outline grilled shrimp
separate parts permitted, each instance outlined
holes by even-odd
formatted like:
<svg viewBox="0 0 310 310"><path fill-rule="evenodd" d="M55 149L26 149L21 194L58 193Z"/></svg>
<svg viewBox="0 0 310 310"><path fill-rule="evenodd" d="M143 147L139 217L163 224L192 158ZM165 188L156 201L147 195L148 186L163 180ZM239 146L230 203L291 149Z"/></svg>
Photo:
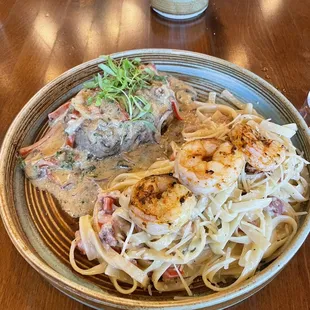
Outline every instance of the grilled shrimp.
<svg viewBox="0 0 310 310"><path fill-rule="evenodd" d="M153 235L157 235L166 234L166 233L176 231L190 219L191 213L196 204L196 198L187 188L178 182L178 180L171 176L167 175L156 175L147 177L139 181L133 188L129 209L130 216L137 226L149 233Z"/></svg>
<svg viewBox="0 0 310 310"><path fill-rule="evenodd" d="M175 161L175 176L179 179L181 183L188 187L193 193L198 195L202 194L204 195L220 191L225 189L232 185L237 179L245 164L245 160L243 154L233 146L230 142L226 142L216 139L201 139L188 142L183 145L177 154Z"/></svg>
<svg viewBox="0 0 310 310"><path fill-rule="evenodd" d="M247 124L238 123L232 130L229 134L230 139L234 146L244 153L247 162L255 169L259 171L269 171L273 170L279 166L284 160L286 151L284 146L280 142L263 137L259 132L259 131Z"/></svg>

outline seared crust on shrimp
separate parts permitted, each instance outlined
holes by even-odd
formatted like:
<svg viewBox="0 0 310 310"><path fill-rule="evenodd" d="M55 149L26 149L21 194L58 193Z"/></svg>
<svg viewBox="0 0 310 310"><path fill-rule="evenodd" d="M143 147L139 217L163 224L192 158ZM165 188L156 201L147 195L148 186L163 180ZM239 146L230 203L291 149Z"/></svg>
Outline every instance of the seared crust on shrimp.
<svg viewBox="0 0 310 310"><path fill-rule="evenodd" d="M133 221L142 229L153 235L158 235L177 230L190 219L191 212L196 204L196 199L194 195L174 177L167 175L156 175L147 177L139 181L133 188L129 209L129 213Z"/></svg>
<svg viewBox="0 0 310 310"><path fill-rule="evenodd" d="M177 155L175 161L175 176L179 179L181 183L188 187L194 194L200 195L200 194L204 195L220 191L225 189L232 185L236 181L242 170L245 164L245 160L243 154L233 146L230 142L226 142L216 139L201 139L188 142L183 145Z"/></svg>
<svg viewBox="0 0 310 310"><path fill-rule="evenodd" d="M229 135L231 141L238 149L244 153L247 162L255 169L259 171L270 171L275 169L283 162L285 158L286 150L284 146L280 142L266 138L261 135L258 130L247 124L238 123L232 130Z"/></svg>

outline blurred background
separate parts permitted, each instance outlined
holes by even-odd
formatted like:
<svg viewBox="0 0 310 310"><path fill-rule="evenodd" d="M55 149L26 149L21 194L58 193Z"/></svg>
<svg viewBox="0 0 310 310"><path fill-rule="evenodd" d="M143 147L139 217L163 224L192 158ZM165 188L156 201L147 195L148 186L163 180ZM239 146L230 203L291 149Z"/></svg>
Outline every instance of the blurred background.
<svg viewBox="0 0 310 310"><path fill-rule="evenodd" d="M22 1L18 0L5 1L0 6L0 31L1 53L0 68L1 72L0 85L2 90L11 91L27 80L32 80L32 86L27 94L22 95L24 102L45 84L73 66L102 55L124 50L142 48L168 48L185 49L216 56L232 62L252 71L269 81L298 106L303 102L309 87L310 43L309 1L283 0L211 0L208 9L199 17L189 21L173 21L164 19L150 9L150 2L146 0L60 0L47 1L33 0Z"/></svg>

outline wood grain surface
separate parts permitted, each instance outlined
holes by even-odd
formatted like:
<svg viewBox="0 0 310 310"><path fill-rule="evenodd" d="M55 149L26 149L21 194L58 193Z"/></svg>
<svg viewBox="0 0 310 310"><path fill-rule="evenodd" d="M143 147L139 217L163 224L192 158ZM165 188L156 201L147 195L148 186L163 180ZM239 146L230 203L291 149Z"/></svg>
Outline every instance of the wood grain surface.
<svg viewBox="0 0 310 310"><path fill-rule="evenodd" d="M190 21L175 22L163 19L150 10L149 1L143 0L26 0L0 0L0 144L13 119L30 98L44 85L72 67L101 55L130 49L155 47L184 49L204 53L225 59L252 71L267 80L276 87L298 108L302 105L310 88L310 1L282 0L211 0L208 9L202 16ZM10 241L1 222L0 225L0 309L89 309L59 292L49 284L23 260ZM310 241L309 237L297 254L279 276L260 292L231 309L239 310L254 309L281 309L285 310L298 309L310 309Z"/></svg>

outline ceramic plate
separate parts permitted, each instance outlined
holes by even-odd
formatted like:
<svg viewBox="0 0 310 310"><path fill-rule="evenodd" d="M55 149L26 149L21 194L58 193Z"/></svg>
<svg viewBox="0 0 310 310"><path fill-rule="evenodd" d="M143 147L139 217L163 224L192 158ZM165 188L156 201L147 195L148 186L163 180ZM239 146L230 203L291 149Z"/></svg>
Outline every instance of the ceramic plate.
<svg viewBox="0 0 310 310"><path fill-rule="evenodd" d="M50 194L37 190L25 178L17 162L16 153L19 148L30 144L43 135L47 129L47 115L78 92L82 87L83 83L99 71L97 65L103 60L95 59L71 69L41 89L26 105L19 113L8 131L2 146L0 157L0 181L1 215L7 231L13 243L20 253L37 271L57 288L66 294L88 305L99 308L109 306L125 309L151 309L168 307L172 309L195 309L201 308L216 309L231 305L253 294L269 282L288 262L304 241L310 229L310 215L303 218L298 231L289 248L276 260L249 280L225 292L213 293L206 288L202 281L198 281L193 284L194 297L186 297L185 292L178 292L177 296L184 296L183 299L174 300L175 293L153 293L152 297L141 289L137 289L133 295L123 296L116 291L108 278L102 275L87 277L83 277L72 271L68 257L70 243L78 226L78 222L62 212L58 203ZM206 55L184 51L160 49L147 49L123 52L112 55L115 59L140 57L143 62L154 62L160 70L168 72L192 85L199 93L200 101L205 100L209 91L220 92L226 88L243 102L252 102L259 113L279 124L296 122L300 130L294 140L294 144L305 153L305 158L310 160L310 145L308 128L299 114L289 101L267 82L250 72L225 61ZM94 264L81 255L76 255L79 265L86 268Z"/></svg>

